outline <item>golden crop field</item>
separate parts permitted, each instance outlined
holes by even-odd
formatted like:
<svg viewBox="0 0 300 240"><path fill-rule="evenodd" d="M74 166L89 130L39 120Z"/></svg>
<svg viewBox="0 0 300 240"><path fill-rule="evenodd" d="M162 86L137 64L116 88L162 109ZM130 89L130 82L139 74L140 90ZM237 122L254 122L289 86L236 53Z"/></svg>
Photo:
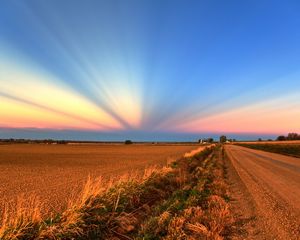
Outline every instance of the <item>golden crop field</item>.
<svg viewBox="0 0 300 240"><path fill-rule="evenodd" d="M47 145L43 144L9 144L7 145L0 145L0 207L3 208L4 203L15 202L18 196L22 196L26 199L30 195L36 195L44 205L43 209L45 213L62 211L66 206L69 199L81 190L88 177L95 178L101 176L106 179L138 171L142 173L145 168L154 165L161 166L166 164L168 160L175 159L192 150L199 146L193 145L160 145L142 144L138 145L108 144Z"/></svg>

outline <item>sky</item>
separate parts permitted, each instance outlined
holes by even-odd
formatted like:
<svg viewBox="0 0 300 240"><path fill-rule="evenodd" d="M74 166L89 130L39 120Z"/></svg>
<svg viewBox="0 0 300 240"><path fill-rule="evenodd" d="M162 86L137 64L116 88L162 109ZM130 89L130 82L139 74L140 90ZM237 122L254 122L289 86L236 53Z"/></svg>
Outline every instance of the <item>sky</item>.
<svg viewBox="0 0 300 240"><path fill-rule="evenodd" d="M240 139L271 138L290 132L300 132L300 1L230 0L169 0L62 0L41 1L37 0L2 0L0 10L0 138L44 138L84 140L167 140L182 141L224 134Z"/></svg>

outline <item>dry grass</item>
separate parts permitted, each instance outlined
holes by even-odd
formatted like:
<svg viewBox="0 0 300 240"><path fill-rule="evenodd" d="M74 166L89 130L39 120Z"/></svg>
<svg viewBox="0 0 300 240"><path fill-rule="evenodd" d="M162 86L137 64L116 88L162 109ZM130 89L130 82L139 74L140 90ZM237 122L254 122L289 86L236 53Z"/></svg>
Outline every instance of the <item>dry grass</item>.
<svg viewBox="0 0 300 240"><path fill-rule="evenodd" d="M86 239L86 234L95 234L103 236L100 232L104 232L105 236L130 232L134 228L133 225L137 223L136 213L140 210L144 211L147 207L145 205L149 203L148 198L141 200L141 195L145 196L155 193L149 189L144 189L145 186L152 185L153 182L160 182L171 170L171 168L151 168L145 169L144 174L130 175L126 174L114 182L110 181L104 181L100 178L96 179L92 179L89 177L81 193L69 203L68 208L63 213L51 218L43 219L41 213L41 205L39 200L33 196L29 198L20 197L14 209L14 215L10 215L4 214L0 231L0 239L74 239L81 238ZM7 207L5 212L11 211L11 207ZM160 198L159 194L153 199ZM88 239L93 239L93 237L88 237ZM103 224L107 225L103 228ZM95 223L98 223L98 228ZM128 214L125 209L129 211Z"/></svg>
<svg viewBox="0 0 300 240"><path fill-rule="evenodd" d="M191 157L200 152L206 147L202 146L200 147L198 147L198 148L184 154L184 157L189 158L187 157Z"/></svg>
<svg viewBox="0 0 300 240"><path fill-rule="evenodd" d="M231 224L232 220L227 201L228 199L228 187L224 179L224 173L221 160L222 156L220 151L216 150L212 156L204 160L196 156L189 160L189 164L185 165L186 161L179 163L178 168L187 173L178 175L179 187L171 196L154 209L154 213L148 218L142 226L138 239L163 239L167 240L188 239L192 240L201 239L223 239L228 233L228 228Z"/></svg>
<svg viewBox="0 0 300 240"><path fill-rule="evenodd" d="M102 176L104 182L111 178L117 178L128 173L132 176L138 173L143 173L144 169L152 165L161 166L166 165L167 161L171 161L198 147L194 145L120 145L105 144L57 145L33 144L11 144L9 145L0 145L0 209L3 209L4 203L9 202L15 205L17 196L24 194L24 198L30 198L31 195L39 196L40 201L43 203L42 210L43 216L47 215L54 214L66 209L69 199L76 197L82 188L88 176L95 178Z"/></svg>
<svg viewBox="0 0 300 240"><path fill-rule="evenodd" d="M42 220L41 213L41 204L38 198L34 196L28 197L26 198L22 195L18 197L16 204L6 204L4 210L3 216L0 229L0 236L9 239L15 239L26 238L27 236L31 236L32 232L37 231Z"/></svg>

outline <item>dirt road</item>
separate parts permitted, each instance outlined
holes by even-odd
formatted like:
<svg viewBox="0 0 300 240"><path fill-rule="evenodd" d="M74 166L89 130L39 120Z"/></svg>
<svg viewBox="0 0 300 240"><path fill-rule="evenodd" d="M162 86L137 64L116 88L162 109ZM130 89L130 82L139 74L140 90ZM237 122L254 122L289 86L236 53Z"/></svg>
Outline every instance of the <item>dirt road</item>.
<svg viewBox="0 0 300 240"><path fill-rule="evenodd" d="M236 219L236 233L234 239L300 239L300 159L246 148L232 145L227 145L225 149L230 161L228 161L228 174L231 185L232 196L234 200L232 205L232 209Z"/></svg>

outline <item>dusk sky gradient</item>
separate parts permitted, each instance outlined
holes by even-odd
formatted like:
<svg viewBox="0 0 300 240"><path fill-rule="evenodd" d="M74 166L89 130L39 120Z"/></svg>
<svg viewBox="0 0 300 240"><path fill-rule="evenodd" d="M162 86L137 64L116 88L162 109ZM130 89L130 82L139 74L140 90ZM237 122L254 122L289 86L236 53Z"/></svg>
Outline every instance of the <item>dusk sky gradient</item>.
<svg viewBox="0 0 300 240"><path fill-rule="evenodd" d="M47 138L89 140L121 140L129 138L135 140L194 140L202 136L217 136L224 133L239 139L254 139L260 136L271 137L290 132L300 132L300 1L228 0L187 1L147 0L108 0L104 1L54 0L49 1L29 0L2 0L0 4L0 138Z"/></svg>

